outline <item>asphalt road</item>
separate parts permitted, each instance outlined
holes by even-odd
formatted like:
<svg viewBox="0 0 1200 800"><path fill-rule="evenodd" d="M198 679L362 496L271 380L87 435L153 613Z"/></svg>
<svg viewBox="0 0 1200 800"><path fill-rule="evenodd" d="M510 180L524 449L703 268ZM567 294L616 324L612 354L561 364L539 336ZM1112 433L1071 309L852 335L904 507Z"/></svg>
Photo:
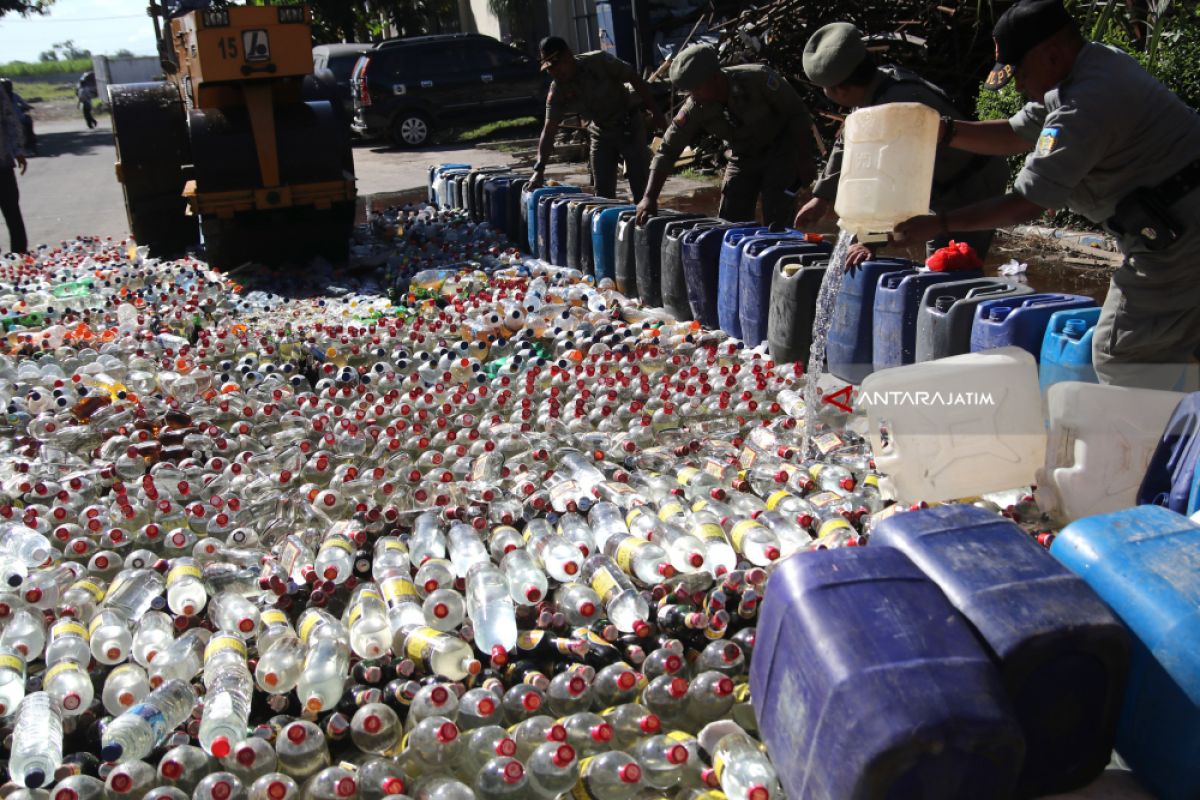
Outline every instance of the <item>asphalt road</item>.
<svg viewBox="0 0 1200 800"><path fill-rule="evenodd" d="M50 245L81 235L124 237L128 231L121 187L114 174L116 157L109 117L102 116L96 129L88 130L82 119L44 122L37 124L39 155L30 159L27 174L18 177L23 215L31 246ZM360 196L388 194L426 186L429 164L451 161L485 165L510 163L509 155L499 151L453 144L410 151L398 150L382 145L357 145L354 154ZM0 220L0 247L7 248L9 240L6 226Z"/></svg>

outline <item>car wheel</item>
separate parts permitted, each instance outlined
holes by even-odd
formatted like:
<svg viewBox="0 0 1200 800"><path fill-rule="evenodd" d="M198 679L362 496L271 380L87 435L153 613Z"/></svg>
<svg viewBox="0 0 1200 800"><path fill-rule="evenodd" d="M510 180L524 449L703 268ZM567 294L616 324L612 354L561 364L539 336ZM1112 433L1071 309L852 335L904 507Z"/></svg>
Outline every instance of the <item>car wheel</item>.
<svg viewBox="0 0 1200 800"><path fill-rule="evenodd" d="M428 143L432 133L430 122L426 116L417 112L402 112L393 123L392 134L395 144L400 147L411 148L421 147Z"/></svg>

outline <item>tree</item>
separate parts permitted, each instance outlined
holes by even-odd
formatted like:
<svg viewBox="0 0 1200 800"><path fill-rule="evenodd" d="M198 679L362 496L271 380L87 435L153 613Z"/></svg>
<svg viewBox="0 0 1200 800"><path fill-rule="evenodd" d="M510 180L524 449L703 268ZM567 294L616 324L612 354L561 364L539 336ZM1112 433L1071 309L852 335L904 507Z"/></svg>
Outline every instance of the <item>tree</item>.
<svg viewBox="0 0 1200 800"><path fill-rule="evenodd" d="M131 58L135 56L133 52L127 49L124 48L117 50L113 57L116 58Z"/></svg>
<svg viewBox="0 0 1200 800"><path fill-rule="evenodd" d="M9 13L16 13L22 16L27 16L32 13L41 14L46 14L53 0L0 0L0 18Z"/></svg>
<svg viewBox="0 0 1200 800"><path fill-rule="evenodd" d="M90 50L77 48L73 40L67 40L51 46L53 50L60 52L63 60L74 60L86 58L90 58L92 54Z"/></svg>
<svg viewBox="0 0 1200 800"><path fill-rule="evenodd" d="M59 60L59 56L55 50L51 49L43 52L39 54L39 61L43 63L52 62L56 62Z"/></svg>

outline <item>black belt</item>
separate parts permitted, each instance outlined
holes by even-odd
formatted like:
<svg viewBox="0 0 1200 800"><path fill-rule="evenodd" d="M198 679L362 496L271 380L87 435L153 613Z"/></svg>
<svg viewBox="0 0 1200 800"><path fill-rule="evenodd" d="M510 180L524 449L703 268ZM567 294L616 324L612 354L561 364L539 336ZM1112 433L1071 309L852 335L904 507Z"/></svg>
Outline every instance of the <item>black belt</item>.
<svg viewBox="0 0 1200 800"><path fill-rule="evenodd" d="M1170 206L1182 199L1200 186L1200 160L1198 158L1152 189L1162 203L1166 206Z"/></svg>

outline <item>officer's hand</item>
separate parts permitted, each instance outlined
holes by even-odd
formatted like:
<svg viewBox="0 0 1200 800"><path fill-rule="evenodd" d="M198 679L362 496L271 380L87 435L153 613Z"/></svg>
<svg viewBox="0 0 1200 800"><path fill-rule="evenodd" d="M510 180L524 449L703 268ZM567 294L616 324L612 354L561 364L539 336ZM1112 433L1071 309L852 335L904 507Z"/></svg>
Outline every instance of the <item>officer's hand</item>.
<svg viewBox="0 0 1200 800"><path fill-rule="evenodd" d="M649 219L657 214L657 205L656 200L644 196L637 207L635 222L639 226L643 226Z"/></svg>
<svg viewBox="0 0 1200 800"><path fill-rule="evenodd" d="M27 161L25 157L19 154L16 158L16 162L20 169L20 174L25 174L27 167Z"/></svg>
<svg viewBox="0 0 1200 800"><path fill-rule="evenodd" d="M544 173L539 171L534 173L530 180L526 184L526 189L533 190L542 187L545 180Z"/></svg>
<svg viewBox="0 0 1200 800"><path fill-rule="evenodd" d="M937 216L932 214L917 216L898 224L894 232L894 240L899 243L924 242L936 236L941 231L941 224Z"/></svg>
<svg viewBox="0 0 1200 800"><path fill-rule="evenodd" d="M827 200L817 197L812 197L801 208L795 218L794 227L802 231L818 222L829 212L830 204Z"/></svg>
<svg viewBox="0 0 1200 800"><path fill-rule="evenodd" d="M654 133L661 133L665 132L669 125L669 123L665 115L661 111L653 115L652 122Z"/></svg>
<svg viewBox="0 0 1200 800"><path fill-rule="evenodd" d="M853 274L854 270L860 265L873 257L874 253L871 248L864 244L860 243L855 243L849 248L846 261L847 269Z"/></svg>

